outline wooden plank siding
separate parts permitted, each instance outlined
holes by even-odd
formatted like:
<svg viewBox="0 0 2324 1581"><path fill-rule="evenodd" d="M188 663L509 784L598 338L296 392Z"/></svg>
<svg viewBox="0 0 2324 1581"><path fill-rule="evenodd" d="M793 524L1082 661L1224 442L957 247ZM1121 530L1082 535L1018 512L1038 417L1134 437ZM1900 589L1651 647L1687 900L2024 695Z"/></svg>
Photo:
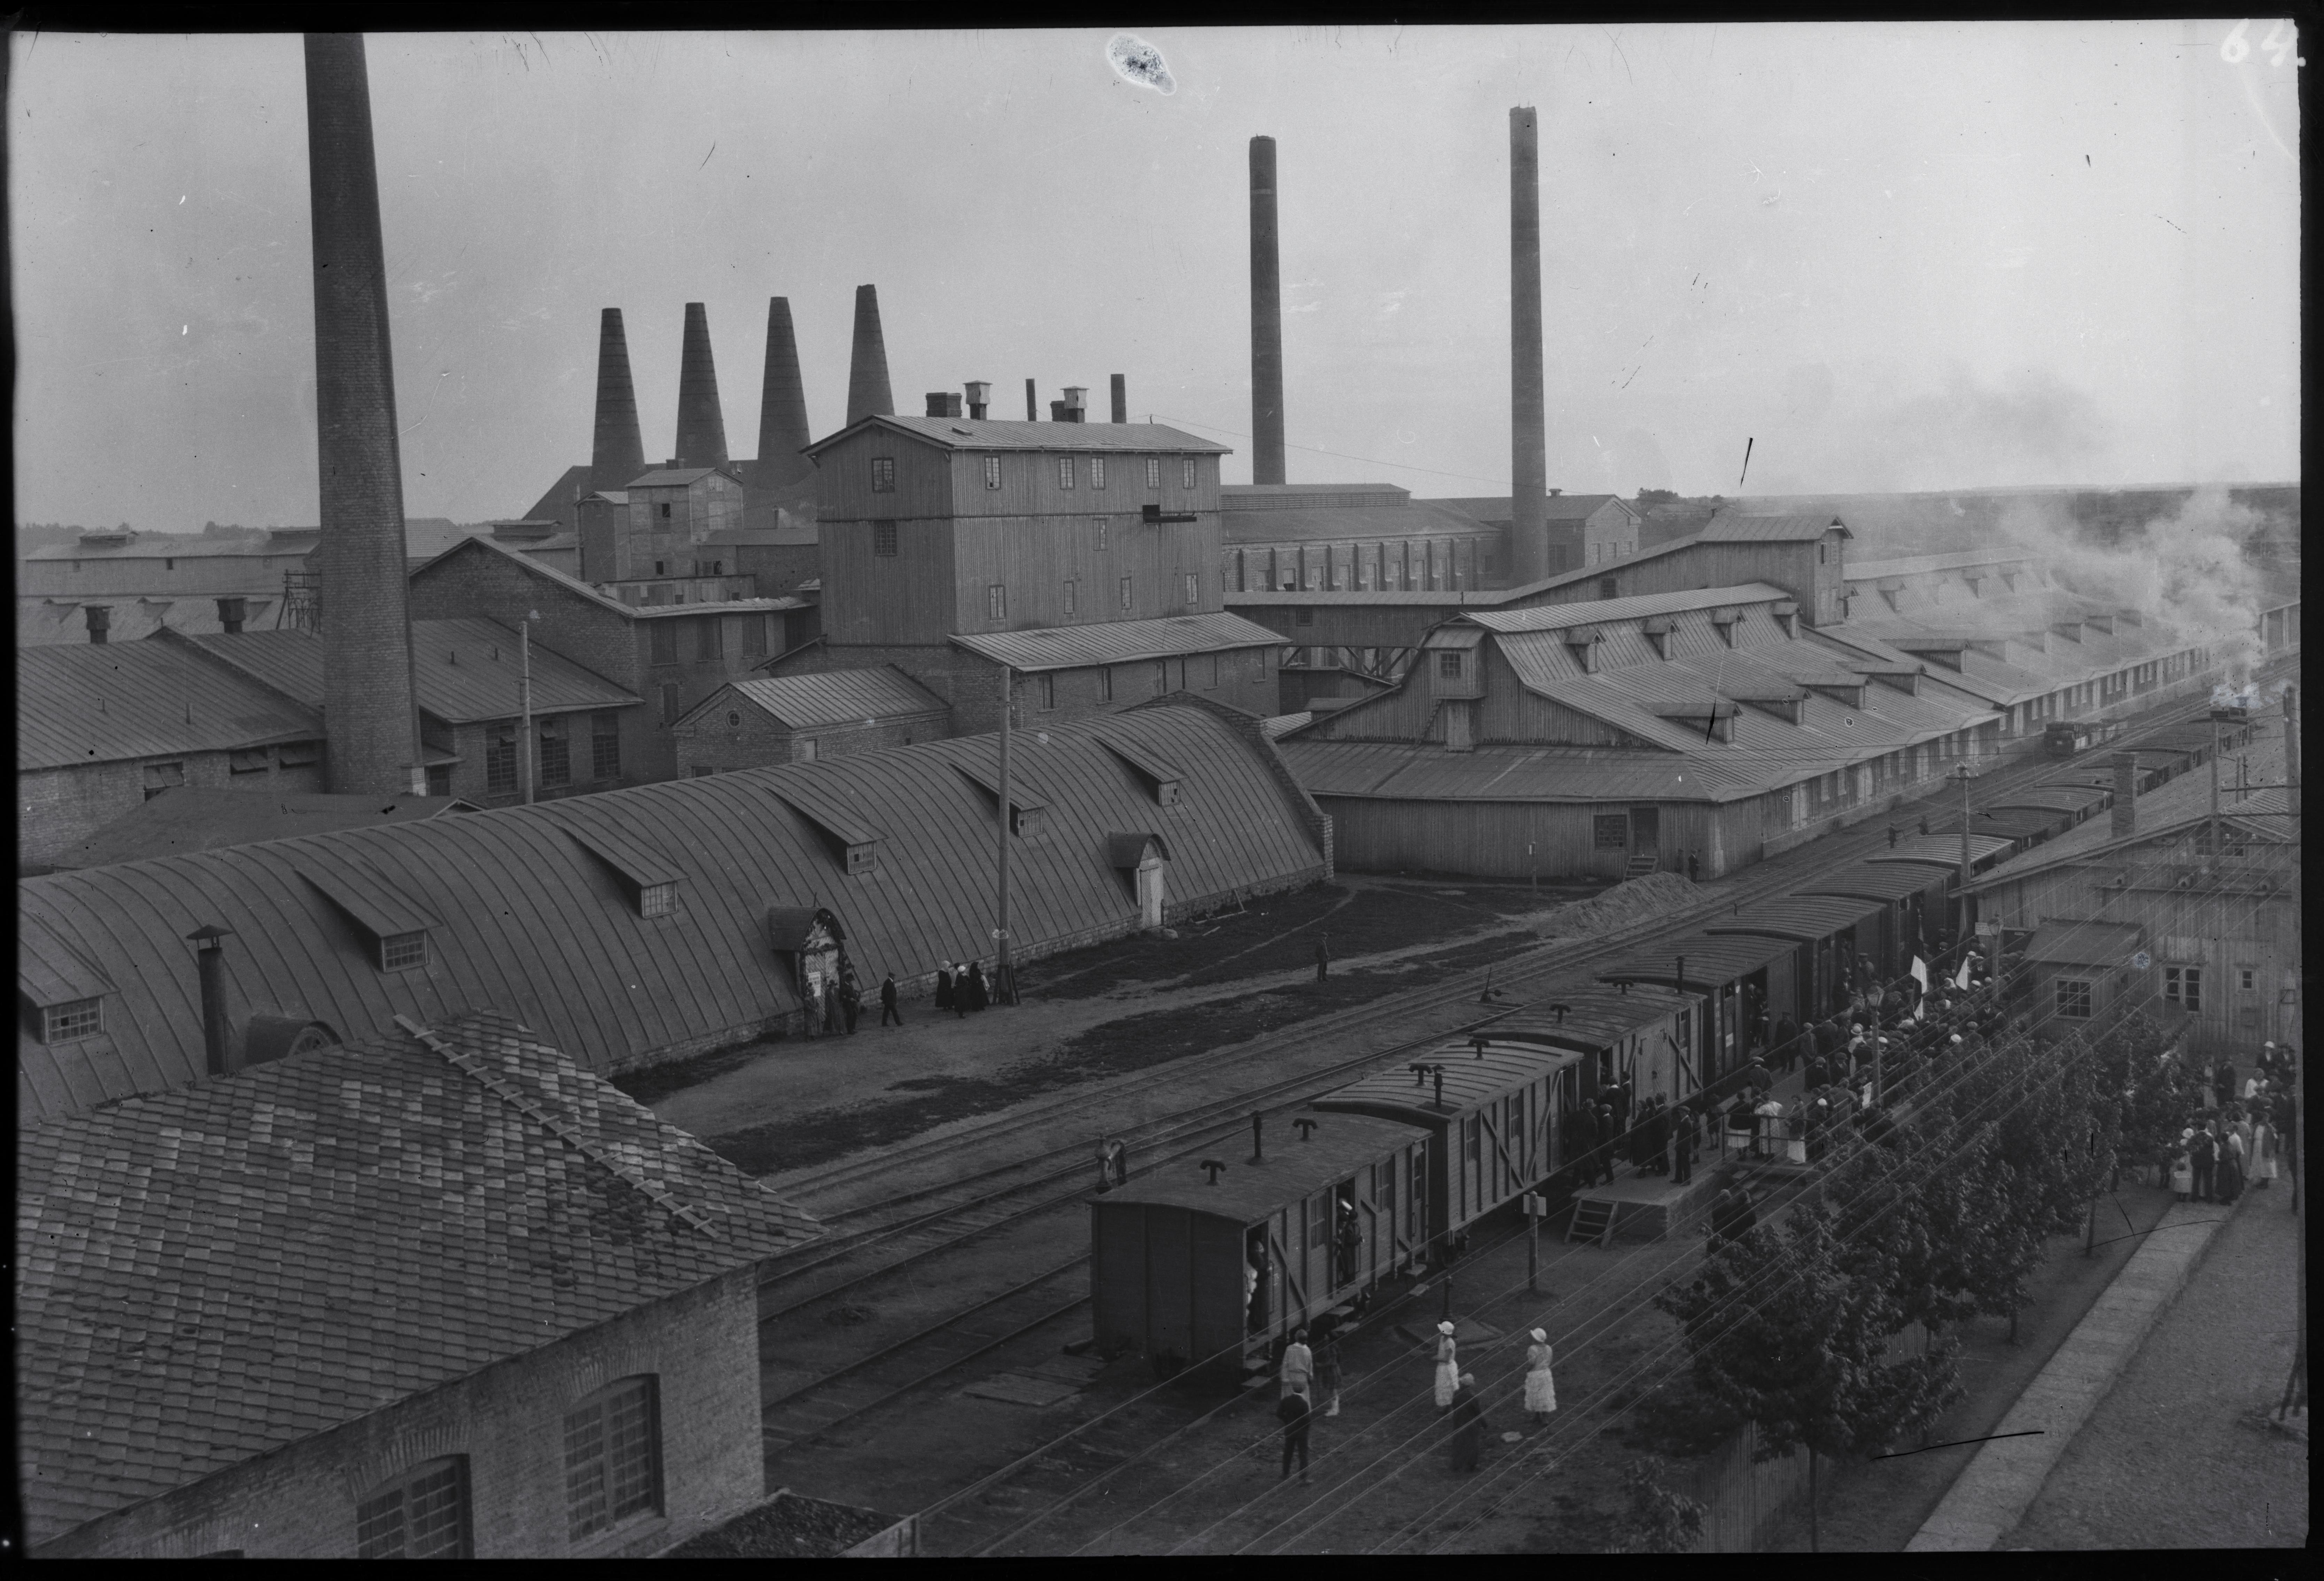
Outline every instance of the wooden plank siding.
<svg viewBox="0 0 2324 1581"><path fill-rule="evenodd" d="M399 1012L428 1022L465 1009L496 1008L537 1027L593 1071L609 1072L739 1042L786 1025L796 995L762 924L770 905L826 905L843 919L850 958L867 984L890 970L907 986L928 978L938 961L990 958L993 801L956 764L993 771L994 742L972 737L880 751L828 763L757 769L446 819L279 841L22 881L20 923L106 966L114 983L102 1034L52 1048L20 1034L20 1103L31 1117L194 1080L205 1067L194 958L183 935L208 923L233 929L225 961L233 1018L269 1009L327 1022L346 1041L381 1034ZM1183 771L1180 798L1169 807L1089 731L1060 726L1017 746L1015 769L1049 806L1044 829L1013 844L1013 917L1019 961L1135 930L1139 919L1132 882L1111 868L1107 836L1126 830L1160 833L1169 850L1170 916L1228 896L1305 883L1325 872L1314 816L1261 747L1198 707L1162 707L1108 717L1100 728ZM435 920L425 969L382 973L366 940L300 872L302 867L388 889ZM682 874L675 915L641 918L625 887L567 831L594 827L645 848ZM794 782L848 807L881 835L873 870L854 874L779 793Z"/></svg>
<svg viewBox="0 0 2324 1581"><path fill-rule="evenodd" d="M1217 515L1213 511L1193 524L1146 525L1133 510L1105 515L1104 547L1099 547L1098 514L976 518L952 523L955 593L950 630L962 632L1022 630L1220 611L1222 606L1216 566ZM987 589L997 583L1007 589L1007 613L998 621L990 617ZM1074 612L1065 613L1063 589L1067 579L1077 584ZM1185 595L1185 576L1197 576L1197 598L1190 604ZM1125 608L1120 598L1120 582L1130 578L1132 602Z"/></svg>

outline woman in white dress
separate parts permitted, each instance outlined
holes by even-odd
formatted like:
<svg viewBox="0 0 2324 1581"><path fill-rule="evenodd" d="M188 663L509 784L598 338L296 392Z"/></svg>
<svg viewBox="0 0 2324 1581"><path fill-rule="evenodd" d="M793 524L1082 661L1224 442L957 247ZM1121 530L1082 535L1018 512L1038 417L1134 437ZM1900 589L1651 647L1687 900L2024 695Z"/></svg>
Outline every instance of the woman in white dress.
<svg viewBox="0 0 2324 1581"><path fill-rule="evenodd" d="M1552 1368L1553 1350L1542 1328L1530 1329L1532 1343L1526 1353L1526 1371L1524 1387L1524 1410L1538 1425L1546 1427L1548 1416L1557 1409Z"/></svg>
<svg viewBox="0 0 2324 1581"><path fill-rule="evenodd" d="M1439 1322L1434 1393L1434 1402L1439 1411L1450 1409L1460 1384L1453 1323L1447 1320Z"/></svg>
<svg viewBox="0 0 2324 1581"><path fill-rule="evenodd" d="M2253 1140L2249 1163L2251 1180L2255 1189L2267 1189L2277 1174L2275 1135L2272 1124L2263 1116L2253 1126Z"/></svg>

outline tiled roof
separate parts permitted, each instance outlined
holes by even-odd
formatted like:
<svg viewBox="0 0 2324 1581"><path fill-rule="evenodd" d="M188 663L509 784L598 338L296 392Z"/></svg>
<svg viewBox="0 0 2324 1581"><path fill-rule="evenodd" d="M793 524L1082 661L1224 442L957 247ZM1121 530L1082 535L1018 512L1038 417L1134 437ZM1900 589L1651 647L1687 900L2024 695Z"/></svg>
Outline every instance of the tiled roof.
<svg viewBox="0 0 2324 1581"><path fill-rule="evenodd" d="M1728 510L1718 514L1696 536L1702 542L1771 542L1812 541L1836 529L1846 537L1852 536L1836 516L1827 512L1791 515L1747 516Z"/></svg>
<svg viewBox="0 0 2324 1581"><path fill-rule="evenodd" d="M30 1539L36 1545L125 1505L150 1499L789 1250L818 1233L812 1219L505 1016L475 1013L434 1029L447 1043L571 1133L566 1141L484 1081L405 1034L301 1056L20 1132L15 1349L19 1442ZM671 1217L669 1198L703 1216L707 1230Z"/></svg>
<svg viewBox="0 0 2324 1581"><path fill-rule="evenodd" d="M425 712L452 724L516 717L521 711L521 668L518 632L480 616L412 621L412 645L418 706ZM188 638L204 654L318 709L324 702L324 645L319 636L294 630ZM531 651L532 707L537 715L636 704L636 696L536 643Z"/></svg>
<svg viewBox="0 0 2324 1581"><path fill-rule="evenodd" d="M233 1004L325 1020L348 1040L378 1034L399 1012L428 1020L474 1008L505 1008L593 1067L755 1035L798 1004L790 979L771 961L763 921L770 905L827 905L845 923L850 957L867 981L890 970L905 980L989 951L993 804L958 765L994 772L998 743L981 735L547 802L22 879L18 927L107 968L120 984L99 1034L52 1046L19 1029L19 1112L52 1115L193 1080L204 1067L198 979L187 933L209 924L234 930L224 967ZM1108 834L1143 829L1163 833L1172 850L1172 895L1201 896L1314 873L1322 861L1308 808L1265 745L1197 706L1155 706L1015 734L1012 766L1049 804L1046 829L1014 848L1012 917L1023 950L1133 925L1137 896L1106 861ZM424 969L383 973L361 934L305 875L318 870L384 891L406 909L439 918ZM681 873L674 914L641 918L631 892L570 832L609 831ZM874 870L852 874L793 801L835 805L882 835ZM1110 741L1175 766L1183 776L1176 804L1164 807Z"/></svg>
<svg viewBox="0 0 2324 1581"><path fill-rule="evenodd" d="M851 723L868 723L894 717L946 712L949 705L891 665L737 681L705 701L694 712L715 712L730 695L737 695L793 729Z"/></svg>
<svg viewBox="0 0 2324 1581"><path fill-rule="evenodd" d="M1215 455L1231 454L1231 448L1166 426L1148 424L1067 423L875 415L864 418L805 448L803 453L811 456L868 425L889 428L950 449L1020 451L1129 452Z"/></svg>
<svg viewBox="0 0 2324 1581"><path fill-rule="evenodd" d="M1280 647L1286 640L1281 635L1231 612L1220 612L1000 632L953 634L951 641L991 661L1034 672L1230 650L1256 646Z"/></svg>
<svg viewBox="0 0 2324 1581"><path fill-rule="evenodd" d="M19 772L127 759L233 749L283 740L322 739L322 725L314 709L274 694L248 679L199 663L160 642L21 648L17 651L17 748Z"/></svg>
<svg viewBox="0 0 2324 1581"><path fill-rule="evenodd" d="M58 869L81 869L357 827L438 816L449 812L477 810L452 796L403 796L384 800L378 796L182 786L166 790L64 851L51 865Z"/></svg>

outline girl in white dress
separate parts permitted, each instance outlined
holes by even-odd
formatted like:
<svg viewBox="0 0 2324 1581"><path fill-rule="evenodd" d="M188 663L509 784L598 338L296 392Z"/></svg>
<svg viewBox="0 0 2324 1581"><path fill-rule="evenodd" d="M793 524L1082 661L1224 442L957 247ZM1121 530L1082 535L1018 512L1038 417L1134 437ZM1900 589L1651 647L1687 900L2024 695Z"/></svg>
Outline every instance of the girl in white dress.
<svg viewBox="0 0 2324 1581"><path fill-rule="evenodd" d="M1434 1393L1435 1404L1440 1411L1449 1409L1459 1387L1459 1375L1453 1323L1441 1320L1437 1326L1438 1335Z"/></svg>
<svg viewBox="0 0 2324 1581"><path fill-rule="evenodd" d="M1524 1387L1524 1410L1540 1426L1546 1426L1548 1415L1557 1409L1552 1368L1553 1352L1544 1329L1536 1328L1529 1331L1533 1343L1526 1351L1526 1371Z"/></svg>

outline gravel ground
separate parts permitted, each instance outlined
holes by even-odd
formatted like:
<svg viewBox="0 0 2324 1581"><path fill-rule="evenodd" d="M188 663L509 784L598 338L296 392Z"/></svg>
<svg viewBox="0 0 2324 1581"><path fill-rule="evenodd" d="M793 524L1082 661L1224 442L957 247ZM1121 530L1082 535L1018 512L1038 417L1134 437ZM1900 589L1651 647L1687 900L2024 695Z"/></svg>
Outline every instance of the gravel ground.
<svg viewBox="0 0 2324 1581"><path fill-rule="evenodd" d="M2249 1193L2128 1368L2070 1445L2019 1527L2001 1545L2010 1549L2204 1549L2303 1546L2309 1530L2306 1446L2256 1425L2278 1400L2292 1362L2296 1319L2296 1243L2301 1221L2291 1213L2288 1182Z"/></svg>

